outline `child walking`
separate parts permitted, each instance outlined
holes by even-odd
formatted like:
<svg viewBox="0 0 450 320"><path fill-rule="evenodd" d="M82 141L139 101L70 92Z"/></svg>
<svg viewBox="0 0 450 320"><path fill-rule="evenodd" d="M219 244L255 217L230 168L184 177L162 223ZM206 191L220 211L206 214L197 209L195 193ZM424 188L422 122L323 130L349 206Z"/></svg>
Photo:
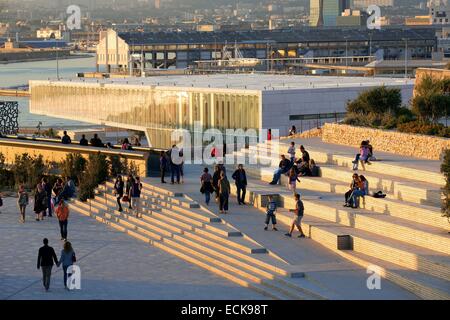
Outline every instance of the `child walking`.
<svg viewBox="0 0 450 320"><path fill-rule="evenodd" d="M295 169L296 168L291 168L289 172L288 185L289 190L293 191L294 196L296 193L296 183L300 181L298 177L298 175Z"/></svg>
<svg viewBox="0 0 450 320"><path fill-rule="evenodd" d="M264 230L268 230L268 227L271 220L272 222L272 230L277 231L279 230L276 227L277 221L276 223L276 218L275 214L277 209L277 203L273 200L273 196L269 196L268 199L266 214L265 226Z"/></svg>
<svg viewBox="0 0 450 320"><path fill-rule="evenodd" d="M19 187L18 194L18 205L20 213L20 220L18 220L22 223L25 223L25 215L26 207L29 203L29 196L27 192L25 190L24 185L20 185Z"/></svg>

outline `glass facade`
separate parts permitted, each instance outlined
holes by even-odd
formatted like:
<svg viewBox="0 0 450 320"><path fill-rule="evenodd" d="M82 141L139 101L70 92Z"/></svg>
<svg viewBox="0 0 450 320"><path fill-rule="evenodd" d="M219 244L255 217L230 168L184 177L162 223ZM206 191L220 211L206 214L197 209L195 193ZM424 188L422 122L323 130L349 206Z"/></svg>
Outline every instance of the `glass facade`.
<svg viewBox="0 0 450 320"><path fill-rule="evenodd" d="M31 89L31 104L30 111L34 113L100 124L145 131L153 147L166 148L171 146L171 134L174 129L181 128L194 131L194 122L200 122L203 131L210 128L225 129L260 129L260 91L254 91L184 88L171 88L144 86L105 84L93 84L69 82L31 81L30 85Z"/></svg>

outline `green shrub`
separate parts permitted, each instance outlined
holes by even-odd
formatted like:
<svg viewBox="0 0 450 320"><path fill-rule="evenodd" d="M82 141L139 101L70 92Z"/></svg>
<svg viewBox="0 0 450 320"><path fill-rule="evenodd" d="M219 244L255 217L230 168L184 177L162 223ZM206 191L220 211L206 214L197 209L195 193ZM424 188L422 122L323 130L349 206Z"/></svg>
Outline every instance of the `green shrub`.
<svg viewBox="0 0 450 320"><path fill-rule="evenodd" d="M351 113L362 114L375 114L379 115L387 113L395 114L400 107L402 102L402 98L400 89L394 88L388 88L384 86L380 86L363 92L354 100L347 103L347 112Z"/></svg>
<svg viewBox="0 0 450 320"><path fill-rule="evenodd" d="M443 216L448 218L450 222L450 150L448 149L445 153L443 162L441 166L441 173L443 173L445 177L446 181L446 185L443 189L444 196L442 204L442 210Z"/></svg>
<svg viewBox="0 0 450 320"><path fill-rule="evenodd" d="M116 177L121 174L126 174L127 172L127 170L126 161L123 161L120 156L116 155L113 155L109 157L110 167L110 176L115 177Z"/></svg>
<svg viewBox="0 0 450 320"><path fill-rule="evenodd" d="M7 168L4 155L0 152L0 188L10 188L14 187L14 175L12 171Z"/></svg>
<svg viewBox="0 0 450 320"><path fill-rule="evenodd" d="M86 168L87 160L78 153L71 153L66 155L66 159L62 162L60 167L63 176L68 177L74 180L74 182L78 185L81 177Z"/></svg>
<svg viewBox="0 0 450 320"><path fill-rule="evenodd" d="M100 153L90 155L87 164L86 169L82 176L82 179L80 179L79 190L79 199L82 201L88 201L86 200L95 197L95 190L99 184L106 182L109 178L109 166L110 164L105 155Z"/></svg>
<svg viewBox="0 0 450 320"><path fill-rule="evenodd" d="M397 129L401 132L408 133L428 135L438 136L441 137L450 138L450 128L447 127L441 124L426 123L419 121L413 121L411 122L405 123L398 125Z"/></svg>
<svg viewBox="0 0 450 320"><path fill-rule="evenodd" d="M443 80L434 78L426 75L416 87L416 94L412 101L412 110L421 122L430 122L437 123L442 118L450 114L450 97L447 92L450 92L450 80L448 79Z"/></svg>
<svg viewBox="0 0 450 320"><path fill-rule="evenodd" d="M31 157L29 154L25 153L24 154L15 156L15 161L10 170L14 173L15 187L22 183L27 187L25 188L34 189L43 176L48 172L48 166L43 160L43 156Z"/></svg>

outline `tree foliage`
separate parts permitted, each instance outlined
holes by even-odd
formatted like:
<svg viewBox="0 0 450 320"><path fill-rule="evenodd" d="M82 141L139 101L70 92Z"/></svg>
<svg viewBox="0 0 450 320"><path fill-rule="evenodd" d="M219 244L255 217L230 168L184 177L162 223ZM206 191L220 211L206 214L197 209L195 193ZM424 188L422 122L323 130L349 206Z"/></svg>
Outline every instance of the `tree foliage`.
<svg viewBox="0 0 450 320"><path fill-rule="evenodd" d="M71 153L66 155L66 159L61 162L60 168L63 176L73 179L76 184L79 184L83 173L86 169L87 161L81 154L77 153Z"/></svg>
<svg viewBox="0 0 450 320"><path fill-rule="evenodd" d="M402 102L402 98L400 89L396 88L389 88L382 86L362 92L355 100L349 102L347 106L347 111L350 113L361 114L366 115L371 114L380 115L388 113L390 114L394 114L400 109Z"/></svg>
<svg viewBox="0 0 450 320"><path fill-rule="evenodd" d="M95 197L95 189L101 184L107 181L110 177L110 163L107 158L107 156L99 152L99 153L89 155L87 165L83 177L80 181L80 185L79 198L82 202Z"/></svg>
<svg viewBox="0 0 450 320"><path fill-rule="evenodd" d="M47 164L43 161L43 157L44 156L40 155L33 157L26 153L20 155L16 155L14 163L11 167L11 171L13 172L14 176L15 185L24 184L27 188L34 189L41 178L48 173L48 168Z"/></svg>
<svg viewBox="0 0 450 320"><path fill-rule="evenodd" d="M412 101L412 110L417 116L420 121L425 123L428 122L437 123L442 118L450 114L450 79L437 79L427 74L416 87L416 94Z"/></svg>

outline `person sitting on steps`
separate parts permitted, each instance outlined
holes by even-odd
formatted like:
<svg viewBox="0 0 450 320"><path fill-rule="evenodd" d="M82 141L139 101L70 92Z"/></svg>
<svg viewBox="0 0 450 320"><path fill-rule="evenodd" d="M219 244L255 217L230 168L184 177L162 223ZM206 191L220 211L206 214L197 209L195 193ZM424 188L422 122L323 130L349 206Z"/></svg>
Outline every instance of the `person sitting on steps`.
<svg viewBox="0 0 450 320"><path fill-rule="evenodd" d="M362 175L359 175L358 188L353 191L351 195L352 200L353 204L352 208L356 209L356 208L360 207L359 203L360 197L363 197L369 194L369 184L366 178Z"/></svg>
<svg viewBox="0 0 450 320"><path fill-rule="evenodd" d="M363 141L360 146L360 150L359 154L356 155L355 160L351 163L353 163L353 170L358 170L358 162L360 162L364 171L365 171L365 164L371 164L369 161L369 147L367 141Z"/></svg>
<svg viewBox="0 0 450 320"><path fill-rule="evenodd" d="M290 161L287 159L286 159L285 155L281 155L281 160L279 164L279 168L276 170L275 170L272 181L272 182L269 183L272 185L280 184L279 183L282 174L286 174L289 171L290 167Z"/></svg>
<svg viewBox="0 0 450 320"><path fill-rule="evenodd" d="M351 196L354 190L356 190L358 187L359 179L359 175L355 173L354 173L352 177L352 182L351 182L349 190L345 193L345 202L344 207L352 207L353 205L353 200Z"/></svg>

